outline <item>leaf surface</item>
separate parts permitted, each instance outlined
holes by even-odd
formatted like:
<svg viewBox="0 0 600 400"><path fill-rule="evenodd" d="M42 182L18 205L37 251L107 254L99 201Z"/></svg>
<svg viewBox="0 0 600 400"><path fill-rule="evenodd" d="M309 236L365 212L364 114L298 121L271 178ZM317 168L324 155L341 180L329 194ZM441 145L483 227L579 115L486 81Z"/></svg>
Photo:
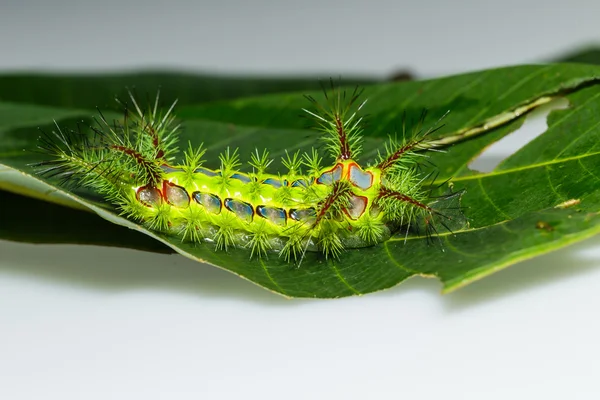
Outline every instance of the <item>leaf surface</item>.
<svg viewBox="0 0 600 400"><path fill-rule="evenodd" d="M151 236L185 256L226 269L268 289L292 297L340 297L371 292L391 287L414 275L435 276L443 282L446 291L450 291L517 262L598 234L600 203L600 150L597 146L600 133L600 86L596 85L600 67L565 64L503 68L419 82L378 84L366 87L365 96L370 99L364 109L369 115L363 162L372 159L389 134L401 130L404 113L407 122L414 121L424 108L429 109L428 123L433 124L450 109L435 137L455 143L444 153L432 153L431 160L440 170L439 181L452 177L455 189L467 189L462 199L470 225L468 229L439 235L440 246L418 236L396 237L385 243L369 248L347 251L338 261L325 260L318 254L309 253L298 268L273 257L262 261L248 260L249 252L243 249L215 253L209 246L183 243L178 239L151 232L118 216L95 198L70 192L37 180L28 164L44 158L40 155L22 150L35 148L35 124L51 130L51 115L68 125L90 113L65 107L57 109L34 105L0 103L0 163L4 164L4 175L0 169L0 185L15 191L28 192L69 205L80 204L107 219ZM182 107L179 113L185 128L181 138L196 145L203 141L209 148L210 167L217 167L217 154L228 146L237 146L247 155L255 148L269 147L272 155L283 155L285 150L304 149L314 144L319 136L298 116L307 103L298 92L187 106ZM566 97L571 107L550 113L546 132L505 160L492 172L484 173L468 170L468 164L489 145L515 130L522 124L527 112L556 96ZM140 247L132 241L128 246Z"/></svg>

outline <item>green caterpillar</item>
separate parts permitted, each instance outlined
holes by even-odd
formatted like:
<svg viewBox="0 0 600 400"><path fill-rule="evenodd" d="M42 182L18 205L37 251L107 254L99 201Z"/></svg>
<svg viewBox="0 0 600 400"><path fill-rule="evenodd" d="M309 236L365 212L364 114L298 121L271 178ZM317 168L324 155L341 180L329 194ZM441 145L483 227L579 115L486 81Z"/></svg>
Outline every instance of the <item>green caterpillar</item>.
<svg viewBox="0 0 600 400"><path fill-rule="evenodd" d="M452 219L434 207L442 200L460 197L460 193L452 193L432 201L424 182L430 177L419 168L420 151L433 147L427 138L436 128L415 132L412 137L390 140L372 165L364 167L355 161L361 150L363 119L358 115L366 101L359 101L361 91L348 92L333 86L325 92L324 105L307 96L314 108L305 111L316 121L326 151L333 162L323 167L323 158L315 148L306 153L286 154L282 161L289 172L285 175L268 173L271 161L266 150L252 152L249 172L242 172L238 149L227 148L220 156L220 169L212 170L204 166L205 147L189 147L181 164L175 164L178 125L173 114L175 103L164 113L158 107L158 95L154 104L144 112L130 93L132 110L126 104L123 120L111 124L101 113L91 136L59 129L40 138L40 147L53 158L37 164L43 176L61 178L63 183L81 185L101 194L125 216L141 223L151 230L178 236L185 241L213 243L217 250L226 250L232 246L248 248L250 257L265 257L270 252L276 252L290 262L301 258L305 251L320 251L327 257L339 257L344 249L366 247L385 241L400 228L408 230L423 225L427 233L435 232L435 221Z"/></svg>

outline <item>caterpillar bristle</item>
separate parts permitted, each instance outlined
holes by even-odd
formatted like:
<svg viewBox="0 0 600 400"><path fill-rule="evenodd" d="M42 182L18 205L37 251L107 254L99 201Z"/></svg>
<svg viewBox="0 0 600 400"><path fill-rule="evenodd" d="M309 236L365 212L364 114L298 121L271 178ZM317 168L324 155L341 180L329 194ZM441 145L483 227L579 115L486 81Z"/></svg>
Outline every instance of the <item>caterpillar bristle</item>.
<svg viewBox="0 0 600 400"><path fill-rule="evenodd" d="M428 111L423 110L415 126L409 134L406 127L406 114L404 113L402 119L402 139L399 140L396 136L389 136L389 139L384 146L384 152L379 151L376 166L384 173L391 169L398 168L414 167L419 168L421 164L428 161L426 155L420 151L424 150L435 151L444 151L435 148L434 142L429 138L444 126L440 122L448 115L448 111L440 117L436 123L426 129L423 128Z"/></svg>
<svg viewBox="0 0 600 400"><path fill-rule="evenodd" d="M221 153L219 157L221 164L220 170L223 178L227 178L238 170L241 165L238 149L239 148L235 148L232 152L229 146L225 151Z"/></svg>
<svg viewBox="0 0 600 400"><path fill-rule="evenodd" d="M291 177L302 175L301 166L303 165L303 161L301 156L301 152L299 150L290 155L287 149L285 151L286 156L282 158L282 163L288 170L288 175Z"/></svg>
<svg viewBox="0 0 600 400"><path fill-rule="evenodd" d="M274 160L269 157L269 153L265 148L261 154L258 149L255 149L255 152L251 153L251 159L248 164L255 170L253 172L258 176L265 174L268 168Z"/></svg>
<svg viewBox="0 0 600 400"><path fill-rule="evenodd" d="M257 258L264 258L268 256L268 252L273 248L270 242L270 238L273 234L273 233L265 219L255 226L251 228L250 240L249 241L247 247L250 248L250 259Z"/></svg>
<svg viewBox="0 0 600 400"><path fill-rule="evenodd" d="M330 220L323 220L320 224L320 231L318 239L318 247L324 255L325 259L332 258L338 258L344 250L344 245L340 237L339 230L335 227L335 223Z"/></svg>
<svg viewBox="0 0 600 400"><path fill-rule="evenodd" d="M333 160L344 160L355 159L360 153L362 149L362 118L356 116L366 103L367 99L357 104L357 102L363 90L356 87L348 99L346 90L334 84L333 80L329 80L331 88L328 90L324 89L325 104L321 103L311 96L305 96L313 105L315 110L302 109L316 121L316 129L324 133L321 139L324 143L325 147Z"/></svg>
<svg viewBox="0 0 600 400"><path fill-rule="evenodd" d="M149 229L162 232L167 232L170 230L171 222L171 217L170 213L171 209L171 206L167 204L161 203L155 207L155 212L148 218L147 218Z"/></svg>
<svg viewBox="0 0 600 400"><path fill-rule="evenodd" d="M93 125L73 131L56 126L51 133L41 132L38 148L52 158L36 164L39 174L74 188L85 187L103 196L126 217L162 234L179 236L182 241L197 243L212 243L216 250L247 249L251 258L264 258L274 251L287 262L301 264L307 251L321 253L326 259L338 258L348 249L375 245L388 239L398 230L407 235L423 228L427 239L439 236L438 226L450 231L461 228L465 222L460 201L463 192L450 192L436 197L441 188L433 184L438 180L422 151L433 149L431 137L440 127L438 123L424 129L425 111L409 134L404 117L401 140L391 136L374 164L363 167L355 159L362 149L363 117L359 115L367 101L361 99L362 89L347 91L332 81L324 91L324 102L307 95L313 107L304 111L316 122L316 129L321 132L325 150L333 162L325 167L322 155L315 147L306 152L286 150L281 160L288 173L276 174L268 172L273 162L267 150L256 149L251 153L246 172L242 170L239 148L226 147L219 156L220 167L215 170L204 167L207 148L189 143L180 165L175 164L179 126L173 113L176 101L164 113L159 107L159 95L144 108L130 90L128 101L119 101L124 111L120 120L109 121L100 110Z"/></svg>
<svg viewBox="0 0 600 400"><path fill-rule="evenodd" d="M356 235L363 241L371 245L375 245L376 243L381 242L385 231L384 224L376 218L374 218L369 212L360 222L357 226Z"/></svg>
<svg viewBox="0 0 600 400"><path fill-rule="evenodd" d="M295 262L299 260L303 257L305 251L305 246L309 245L310 241L306 239L305 235L297 228L288 230L288 238L281 250L280 255L287 263L291 263Z"/></svg>
<svg viewBox="0 0 600 400"><path fill-rule="evenodd" d="M217 231L216 231L214 240L216 249L219 250L226 251L235 245L235 217L228 215L221 220Z"/></svg>
<svg viewBox="0 0 600 400"><path fill-rule="evenodd" d="M323 160L316 149L312 148L310 153L305 153L303 156L303 163L308 169L307 173L311 176L317 176L322 169L322 164Z"/></svg>

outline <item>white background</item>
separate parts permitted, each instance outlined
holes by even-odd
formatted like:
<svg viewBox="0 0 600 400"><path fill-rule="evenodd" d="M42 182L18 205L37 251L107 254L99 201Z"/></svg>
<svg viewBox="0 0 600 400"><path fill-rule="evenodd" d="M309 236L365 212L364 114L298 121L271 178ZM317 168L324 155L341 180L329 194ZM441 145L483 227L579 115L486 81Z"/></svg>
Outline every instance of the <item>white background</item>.
<svg viewBox="0 0 600 400"><path fill-rule="evenodd" d="M594 239L517 265L443 298L438 281L415 278L399 287L363 297L329 301L285 300L223 271L179 257L88 246L40 246L0 241L0 399L197 399L201 398L364 399L477 399L598 398L600 367L600 240ZM160 2L4 0L0 2L0 68L69 70L168 66L203 72L303 73L367 73L384 76L406 66L424 77L545 59L600 39L599 5L597 1L392 1L283 1ZM523 143L525 138L543 129L543 118L495 148L478 164L488 167Z"/></svg>

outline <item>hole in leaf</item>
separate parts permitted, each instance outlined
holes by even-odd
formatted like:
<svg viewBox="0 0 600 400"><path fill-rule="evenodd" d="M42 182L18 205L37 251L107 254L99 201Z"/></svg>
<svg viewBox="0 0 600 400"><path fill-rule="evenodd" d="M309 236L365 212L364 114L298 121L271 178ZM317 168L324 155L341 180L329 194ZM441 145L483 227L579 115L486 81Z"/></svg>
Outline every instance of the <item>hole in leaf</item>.
<svg viewBox="0 0 600 400"><path fill-rule="evenodd" d="M547 116L551 111L568 108L569 104L567 99L562 97L553 100L535 109L527 115L525 120L521 127L515 131L507 135L487 148L468 165L470 169L482 172L490 172L496 168L501 162L547 130Z"/></svg>

